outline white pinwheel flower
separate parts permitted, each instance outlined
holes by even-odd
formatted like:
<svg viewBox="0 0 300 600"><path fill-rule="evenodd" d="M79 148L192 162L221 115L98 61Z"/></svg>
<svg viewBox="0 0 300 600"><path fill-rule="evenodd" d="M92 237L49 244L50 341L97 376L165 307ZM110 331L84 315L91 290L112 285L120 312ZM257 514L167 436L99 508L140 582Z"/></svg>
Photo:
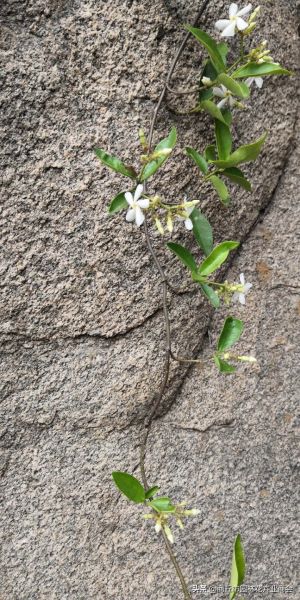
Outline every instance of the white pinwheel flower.
<svg viewBox="0 0 300 600"><path fill-rule="evenodd" d="M238 10L238 6L236 3L232 3L229 8L229 19L221 19L216 22L215 26L221 33L221 37L233 37L237 31L241 31L245 30L248 26L248 24L242 17L247 15L251 11L252 5L248 4L244 9Z"/></svg>
<svg viewBox="0 0 300 600"><path fill-rule="evenodd" d="M130 208L127 212L126 217L126 221L131 222L135 221L136 224L139 228L145 220L145 216L142 209L147 209L149 206L149 199L140 199L143 192L143 185L139 184L135 190L134 195L130 192L125 192L125 198Z"/></svg>
<svg viewBox="0 0 300 600"><path fill-rule="evenodd" d="M234 108L236 106L237 102L237 101L234 97L231 91L226 88L222 83L220 87L213 87L213 94L222 99L218 102L217 106L220 108L223 108L228 104L230 108Z"/></svg>
<svg viewBox="0 0 300 600"><path fill-rule="evenodd" d="M234 302L238 301L239 302L243 305L245 305L246 301L246 296L252 287L252 283L247 283L245 282L245 278L243 273L241 273L240 276L240 284L237 285L237 291L233 294L232 301Z"/></svg>
<svg viewBox="0 0 300 600"><path fill-rule="evenodd" d="M251 87L252 83L256 83L254 84L260 89L262 88L263 84L263 78L261 77L251 77L247 78L245 83L249 86L247 87Z"/></svg>

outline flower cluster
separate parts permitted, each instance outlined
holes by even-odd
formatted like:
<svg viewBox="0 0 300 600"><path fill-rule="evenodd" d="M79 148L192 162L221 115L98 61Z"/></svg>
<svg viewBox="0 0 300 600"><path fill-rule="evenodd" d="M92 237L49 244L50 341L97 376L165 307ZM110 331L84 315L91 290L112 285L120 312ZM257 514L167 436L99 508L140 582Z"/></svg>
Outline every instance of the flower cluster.
<svg viewBox="0 0 300 600"><path fill-rule="evenodd" d="M172 512L168 511L162 511L158 512L154 511L143 515L143 519L153 519L155 522L155 530L157 534L163 529L170 543L173 544L174 542L174 537L171 529L169 525L169 519L174 518L179 528L182 529L184 528L183 519L189 517L196 516L200 513L199 509L185 509L186 501L174 506L174 510Z"/></svg>

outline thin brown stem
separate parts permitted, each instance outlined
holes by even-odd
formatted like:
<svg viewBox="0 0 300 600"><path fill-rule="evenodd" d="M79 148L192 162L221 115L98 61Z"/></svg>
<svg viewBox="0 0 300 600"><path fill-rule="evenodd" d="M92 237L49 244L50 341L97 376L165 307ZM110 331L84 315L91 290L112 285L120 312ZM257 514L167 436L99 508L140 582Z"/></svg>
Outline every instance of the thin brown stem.
<svg viewBox="0 0 300 600"><path fill-rule="evenodd" d="M167 551L171 561L175 569L177 575L181 583L182 589L184 596L185 600L191 600L191 596L184 577L179 564L164 530L162 528L162 533Z"/></svg>

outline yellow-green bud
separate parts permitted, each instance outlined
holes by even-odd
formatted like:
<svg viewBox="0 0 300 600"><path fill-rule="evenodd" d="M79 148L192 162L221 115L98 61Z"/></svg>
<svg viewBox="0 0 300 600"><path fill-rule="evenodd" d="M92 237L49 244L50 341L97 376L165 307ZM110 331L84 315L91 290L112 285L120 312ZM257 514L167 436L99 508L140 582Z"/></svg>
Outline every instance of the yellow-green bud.
<svg viewBox="0 0 300 600"><path fill-rule="evenodd" d="M237 360L244 362L254 363L257 362L256 358L252 356L236 356Z"/></svg>
<svg viewBox="0 0 300 600"><path fill-rule="evenodd" d="M155 224L157 228L157 229L161 235L164 235L164 231L161 221L157 218L155 218Z"/></svg>

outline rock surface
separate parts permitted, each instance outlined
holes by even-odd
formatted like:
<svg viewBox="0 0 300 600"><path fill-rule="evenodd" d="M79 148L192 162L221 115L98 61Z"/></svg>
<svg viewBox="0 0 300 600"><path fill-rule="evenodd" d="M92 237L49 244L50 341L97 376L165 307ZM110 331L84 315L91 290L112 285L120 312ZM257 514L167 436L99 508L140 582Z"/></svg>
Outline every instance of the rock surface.
<svg viewBox="0 0 300 600"><path fill-rule="evenodd" d="M112 488L110 472L115 469L137 471L139 434L161 372L164 346L160 285L142 234L124 223L124 216L108 217L105 205L125 184L98 164L91 149L97 144L133 162L138 158L137 129L147 127L173 54L182 35L179 23L192 20L198 3L155 0L150 6L139 2L106 1L38 2L4 2L1 7L2 116L1 147L3 208L1 278L1 458L2 524L1 600L128 598L168 599L181 597L174 575L151 528ZM218 376L210 366L202 370L173 367L163 414L153 427L147 464L153 480L162 482L163 491L180 501L185 497L202 512L178 537L176 548L191 584L227 583L232 541L237 530L243 534L249 566L248 583L291 586L292 593L278 592L276 599L297 598L295 533L296 523L296 403L299 386L297 326L300 312L297 242L299 145L295 152L296 79L279 79L267 83L249 111L239 116L234 134L242 141L257 138L267 126L269 138L260 160L249 172L253 180L253 193L237 192L226 214L212 193L201 202L215 229L217 238L245 240L227 276L234 279L241 270L255 286L244 314L247 329L246 346L258 357L259 366L230 379ZM164 107L158 121L157 140L175 123L179 131L179 148L158 179L156 191L164 189L173 196L186 194L197 197L198 189L194 171L180 153L187 143L200 149L210 121L196 117L177 117ZM208 325L214 339L225 312L212 319L206 302L192 288L172 303L172 333L176 350L205 357L209 354ZM296 2L264 2L261 38L267 37L277 59L292 69L297 67L297 25ZM196 74L201 58L198 47L191 41L178 67L174 83L182 86L187 75ZM156 236L158 250L176 284L183 283L185 275ZM203 21L210 28L227 3L213 2Z"/></svg>

